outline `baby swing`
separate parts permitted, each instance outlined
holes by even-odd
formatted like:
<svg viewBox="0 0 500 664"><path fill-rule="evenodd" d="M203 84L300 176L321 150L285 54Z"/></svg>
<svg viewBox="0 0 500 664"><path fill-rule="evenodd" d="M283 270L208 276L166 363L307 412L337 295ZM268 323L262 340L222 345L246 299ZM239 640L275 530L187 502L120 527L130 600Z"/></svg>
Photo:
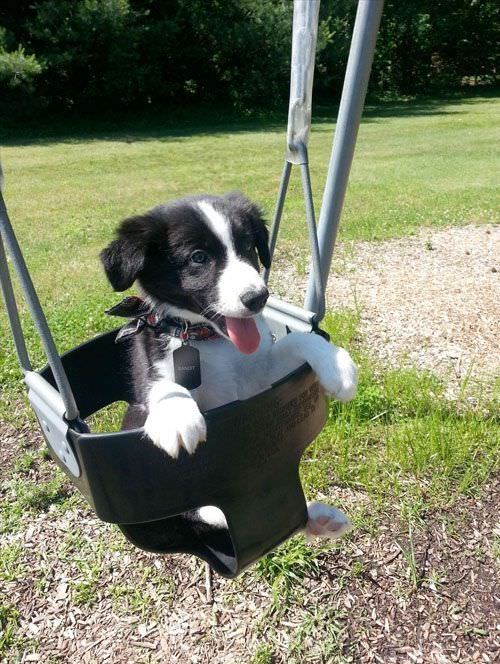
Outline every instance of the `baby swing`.
<svg viewBox="0 0 500 664"><path fill-rule="evenodd" d="M115 344L115 329L59 356L0 193L0 281L17 353L29 397L52 457L86 498L100 519L117 524L135 546L158 553L186 552L204 559L221 575L232 578L305 525L307 510L298 470L302 453L320 432L327 418L327 405L311 368L305 364L264 392L244 401L233 402L205 413L208 430L207 441L191 456L183 454L175 461L144 438L142 429L92 434L85 419L116 401L132 401L126 374L126 344ZM383 0L359 0L332 151L317 231L312 198L307 151L311 119L311 100L320 0L294 0L291 84L286 154L270 238L270 252L274 253L292 165L300 166L312 267L304 308L270 297L264 313L274 334L279 338L291 330L317 333L325 311L324 293L366 91L383 4ZM4 243L48 359L48 365L40 371L32 369L9 272ZM196 532L182 514L205 505L215 505L224 512L229 528L223 538L209 527Z"/></svg>

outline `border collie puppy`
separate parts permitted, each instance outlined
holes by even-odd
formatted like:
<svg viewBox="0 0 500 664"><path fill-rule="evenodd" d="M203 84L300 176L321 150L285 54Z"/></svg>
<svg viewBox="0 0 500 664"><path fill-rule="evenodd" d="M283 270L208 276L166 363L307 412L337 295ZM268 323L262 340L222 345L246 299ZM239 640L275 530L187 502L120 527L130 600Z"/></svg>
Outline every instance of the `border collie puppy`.
<svg viewBox="0 0 500 664"><path fill-rule="evenodd" d="M358 372L348 353L317 335L294 332L275 342L261 314L269 295L259 271L259 262L269 268L268 233L259 208L238 192L221 196L206 195L187 198L158 206L142 215L125 219L117 229L117 237L101 253L101 259L112 288L123 292L137 282L142 298L128 298L109 312L132 318L120 334L133 336L132 373L136 402L141 410L146 435L174 459L182 448L193 455L199 443L206 439L206 425L202 412L234 401L252 397L306 362L311 366L326 394L342 401L352 400L356 390ZM336 538L351 528L349 521L338 509L314 502L308 506L309 520L305 531L310 535ZM189 390L176 382L175 352L187 338L200 355L202 384ZM223 527L226 522L221 511L213 507L199 509L199 516L209 523Z"/></svg>

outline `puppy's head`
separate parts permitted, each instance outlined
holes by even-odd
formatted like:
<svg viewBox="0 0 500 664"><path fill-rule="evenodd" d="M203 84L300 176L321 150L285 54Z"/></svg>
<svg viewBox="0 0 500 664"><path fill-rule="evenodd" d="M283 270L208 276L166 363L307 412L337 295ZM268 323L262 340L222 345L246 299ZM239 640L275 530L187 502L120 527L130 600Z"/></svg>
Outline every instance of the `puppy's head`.
<svg viewBox="0 0 500 664"><path fill-rule="evenodd" d="M264 267L269 267L268 233L259 208L238 193L221 196L203 196L190 198L159 206L141 216L129 218L122 222L117 231L117 238L101 252L101 259L111 285L118 291L126 290L136 281L144 293L158 306L164 306L169 313L193 321L208 320L220 330L226 330L229 337L242 352L253 352L259 344L258 332L251 318L263 309L268 297L268 291L259 273L259 260Z"/></svg>

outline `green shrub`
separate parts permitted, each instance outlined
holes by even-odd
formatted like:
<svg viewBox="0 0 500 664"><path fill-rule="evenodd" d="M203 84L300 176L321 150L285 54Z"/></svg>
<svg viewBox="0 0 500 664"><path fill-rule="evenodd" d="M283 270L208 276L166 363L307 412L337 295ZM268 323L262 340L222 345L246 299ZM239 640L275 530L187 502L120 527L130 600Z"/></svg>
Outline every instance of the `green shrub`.
<svg viewBox="0 0 500 664"><path fill-rule="evenodd" d="M42 67L34 55L27 55L23 47L19 45L16 51L8 52L0 47L0 89L5 88L21 88L32 92L34 79L42 72Z"/></svg>

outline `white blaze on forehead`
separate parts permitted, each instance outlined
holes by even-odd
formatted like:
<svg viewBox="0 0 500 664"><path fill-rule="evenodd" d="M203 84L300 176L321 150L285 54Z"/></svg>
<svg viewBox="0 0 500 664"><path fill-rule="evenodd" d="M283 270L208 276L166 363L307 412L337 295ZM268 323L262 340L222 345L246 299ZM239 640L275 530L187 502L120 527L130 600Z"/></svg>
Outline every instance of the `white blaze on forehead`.
<svg viewBox="0 0 500 664"><path fill-rule="evenodd" d="M202 212L210 228L219 239L226 247L230 251L234 251L234 244L229 220L222 214L215 209L212 204L207 201L201 201L196 204Z"/></svg>
<svg viewBox="0 0 500 664"><path fill-rule="evenodd" d="M247 262L238 257L234 245L230 222L223 214L216 210L209 201L198 201L197 205L203 214L207 225L226 248L227 254L224 267L219 275L217 287L218 293L218 300L216 304L217 311L222 315L233 317L245 317L249 315L249 311L242 302L241 297L244 293L251 291L262 291L265 285L257 270Z"/></svg>

